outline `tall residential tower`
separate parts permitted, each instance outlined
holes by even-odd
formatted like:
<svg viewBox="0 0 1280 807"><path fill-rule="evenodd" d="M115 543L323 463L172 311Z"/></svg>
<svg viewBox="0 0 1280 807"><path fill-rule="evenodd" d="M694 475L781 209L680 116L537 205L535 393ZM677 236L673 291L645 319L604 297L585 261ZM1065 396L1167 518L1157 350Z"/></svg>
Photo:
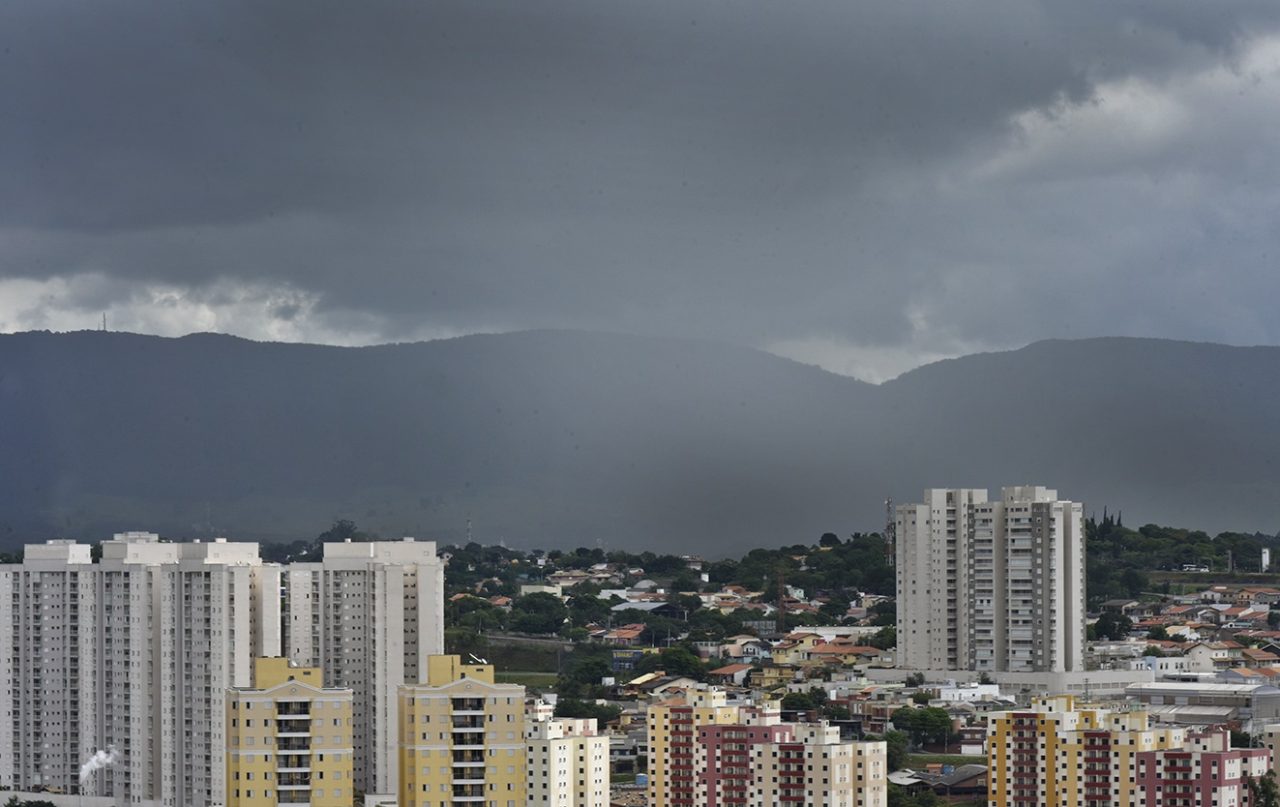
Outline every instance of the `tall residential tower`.
<svg viewBox="0 0 1280 807"><path fill-rule="evenodd" d="M222 719L227 688L250 683L250 657L278 652L278 620L261 620L262 613L278 613L260 602L279 598L275 568L262 566L254 543L168 543L149 533L123 533L103 543L100 562L90 563L90 547L59 541L26 547L22 565L0 568L0 595L11 609L0 627L0 673L10 693L11 732L0 731L0 786L29 790L42 787L114 797L121 803L195 807L225 803L224 776L225 741ZM79 782L80 764L97 749L115 748L119 760Z"/></svg>
<svg viewBox="0 0 1280 807"><path fill-rule="evenodd" d="M443 653L443 564L436 554L434 542L406 538L401 541L326 543L322 562L290 564L283 570L283 654L300 667L321 667L326 684L354 690L355 785L365 793L392 794L398 786L397 689L402 684L427 681L429 656Z"/></svg>
<svg viewBox="0 0 1280 807"><path fill-rule="evenodd" d="M343 792L394 793L397 785L397 686L427 679L427 657L442 650L443 568L431 542L400 541L325 545L323 562L285 566L261 563L257 544L225 541L170 543L151 533L123 533L102 544L101 558L93 561L90 546L61 541L26 546L23 563L0 565L0 681L6 693L0 712L0 788L105 796L136 807L219 807L227 804L225 715L228 692L251 686L253 658L282 656L302 668L321 668L327 685L352 692L352 725L324 735L329 746L354 748L351 782ZM80 782L80 765L97 750L116 749L111 761Z"/></svg>
<svg viewBox="0 0 1280 807"><path fill-rule="evenodd" d="M1084 669L1084 545L1082 504L1058 499L1056 490L1040 487L1004 487L1000 501L989 501L985 489L929 489L922 503L896 507L897 636L898 667L922 670L968 670L986 672L1072 672Z"/></svg>

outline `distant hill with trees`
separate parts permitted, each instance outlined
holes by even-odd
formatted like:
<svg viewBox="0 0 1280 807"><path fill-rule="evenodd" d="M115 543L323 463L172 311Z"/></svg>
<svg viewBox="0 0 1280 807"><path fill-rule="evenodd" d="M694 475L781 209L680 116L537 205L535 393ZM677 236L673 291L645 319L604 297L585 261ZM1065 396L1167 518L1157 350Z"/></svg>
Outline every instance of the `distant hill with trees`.
<svg viewBox="0 0 1280 807"><path fill-rule="evenodd" d="M577 332L538 331L362 348L263 343L206 333L175 339L106 332L0 334L0 550L55 536L97 540L123 529L149 529L177 537L210 536L291 542L314 533L317 516L355 521L373 532L465 544L469 527L480 542L512 545L696 552L714 559L793 542L839 525L841 533L882 528L885 497L912 502L925 487L1045 483L1097 514L1122 504L1131 523L1179 523L1211 531L1280 528L1280 350L1136 339L1052 341L930 364L878 387L754 350L698 341Z"/></svg>

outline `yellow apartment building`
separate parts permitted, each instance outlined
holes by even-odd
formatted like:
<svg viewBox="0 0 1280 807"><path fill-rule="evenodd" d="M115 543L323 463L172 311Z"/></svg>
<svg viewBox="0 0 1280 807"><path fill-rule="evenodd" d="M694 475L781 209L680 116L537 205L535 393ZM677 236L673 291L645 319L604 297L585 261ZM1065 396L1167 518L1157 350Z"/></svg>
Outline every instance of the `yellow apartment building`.
<svg viewBox="0 0 1280 807"><path fill-rule="evenodd" d="M495 683L493 665L463 663L458 656L429 656L427 682L399 686L399 807L523 807L527 804L525 725L525 690L523 686Z"/></svg>
<svg viewBox="0 0 1280 807"><path fill-rule="evenodd" d="M229 688L226 701L226 781L227 807L268 807L279 804L306 804L312 807L350 807L353 800L352 689L324 688L320 669L293 667L285 658L256 658L254 662L251 688Z"/></svg>
<svg viewBox="0 0 1280 807"><path fill-rule="evenodd" d="M1138 804L1136 753L1182 747L1186 740L1185 729L1168 727L1153 728L1147 711L1079 705L1071 695L1035 699L1029 709L995 713L988 718L989 807L1094 807L1099 804Z"/></svg>

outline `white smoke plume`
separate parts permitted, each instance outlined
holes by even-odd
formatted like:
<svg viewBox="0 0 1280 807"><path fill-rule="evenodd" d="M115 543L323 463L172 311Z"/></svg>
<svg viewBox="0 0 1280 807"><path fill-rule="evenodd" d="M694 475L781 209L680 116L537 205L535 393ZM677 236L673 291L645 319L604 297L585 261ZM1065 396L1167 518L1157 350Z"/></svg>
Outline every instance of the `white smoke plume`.
<svg viewBox="0 0 1280 807"><path fill-rule="evenodd" d="M97 771L111 766L117 763L120 757L116 749L111 745L105 750L96 750L92 756L81 765L79 777L82 787L91 775Z"/></svg>

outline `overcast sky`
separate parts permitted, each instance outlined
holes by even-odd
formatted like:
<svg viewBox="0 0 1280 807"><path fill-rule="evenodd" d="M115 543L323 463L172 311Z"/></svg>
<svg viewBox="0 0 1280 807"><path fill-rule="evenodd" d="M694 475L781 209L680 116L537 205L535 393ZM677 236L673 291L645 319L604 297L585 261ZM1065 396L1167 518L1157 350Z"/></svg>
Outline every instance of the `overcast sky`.
<svg viewBox="0 0 1280 807"><path fill-rule="evenodd" d="M705 337L752 346L876 381L935 358L1059 337L1143 335L1250 344L1280 342L1280 3L1155 0L804 2L649 0L387 3L318 2L110 3L19 0L0 4L0 330L95 328L105 311L111 328L169 335L209 329L263 339L361 344L546 326Z"/></svg>

